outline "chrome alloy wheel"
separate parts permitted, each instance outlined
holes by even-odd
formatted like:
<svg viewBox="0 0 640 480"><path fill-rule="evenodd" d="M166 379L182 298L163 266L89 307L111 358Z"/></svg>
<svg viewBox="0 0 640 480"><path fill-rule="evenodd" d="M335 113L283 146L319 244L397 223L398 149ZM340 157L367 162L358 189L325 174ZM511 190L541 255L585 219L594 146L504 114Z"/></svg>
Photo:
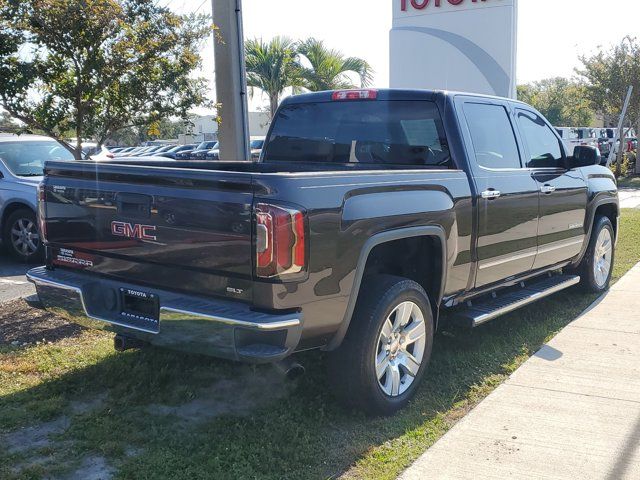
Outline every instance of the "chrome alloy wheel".
<svg viewBox="0 0 640 480"><path fill-rule="evenodd" d="M610 230L607 228L603 228L600 232L597 239L594 251L594 260L593 264L594 272L594 278L596 283L599 287L603 287L606 283L609 276L612 265L613 244Z"/></svg>
<svg viewBox="0 0 640 480"><path fill-rule="evenodd" d="M13 248L18 252L25 257L28 257L35 254L38 250L40 243L40 237L35 222L34 222L27 218L20 218L11 226L11 240Z"/></svg>
<svg viewBox="0 0 640 480"><path fill-rule="evenodd" d="M392 311L385 321L378 339L375 359L376 373L379 386L385 394L391 397L396 397L403 394L414 381L423 360L426 342L426 332L424 316L419 306L412 302L408 301L400 304Z"/></svg>

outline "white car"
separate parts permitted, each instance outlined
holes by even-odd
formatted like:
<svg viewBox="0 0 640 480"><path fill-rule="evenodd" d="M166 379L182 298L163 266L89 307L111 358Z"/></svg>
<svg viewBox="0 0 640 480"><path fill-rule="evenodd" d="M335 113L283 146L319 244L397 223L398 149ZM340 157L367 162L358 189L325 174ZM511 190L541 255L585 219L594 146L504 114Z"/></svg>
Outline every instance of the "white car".
<svg viewBox="0 0 640 480"><path fill-rule="evenodd" d="M599 134L598 129L586 127L556 127L556 130L562 139L567 151L567 155L571 156L576 146L589 146L598 147L598 142Z"/></svg>

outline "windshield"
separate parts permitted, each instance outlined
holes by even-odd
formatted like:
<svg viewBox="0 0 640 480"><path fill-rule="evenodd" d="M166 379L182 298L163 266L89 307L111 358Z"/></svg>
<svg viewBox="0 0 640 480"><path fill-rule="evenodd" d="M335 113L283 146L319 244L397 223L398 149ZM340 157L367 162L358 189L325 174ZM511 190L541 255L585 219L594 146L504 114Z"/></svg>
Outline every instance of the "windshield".
<svg viewBox="0 0 640 480"><path fill-rule="evenodd" d="M262 140L255 140L251 141L250 146L251 149L262 149L264 144L264 140L260 139Z"/></svg>
<svg viewBox="0 0 640 480"><path fill-rule="evenodd" d="M179 145L170 149L169 152L173 153L178 152L185 148L185 146L181 146Z"/></svg>
<svg viewBox="0 0 640 480"><path fill-rule="evenodd" d="M208 150L215 147L216 143L217 142L208 141L206 142L204 142L200 143L196 148L195 146L195 150Z"/></svg>
<svg viewBox="0 0 640 480"><path fill-rule="evenodd" d="M73 155L67 150L55 141L28 141L0 142L0 158L14 175L23 177L43 175L44 162L48 160L74 160Z"/></svg>
<svg viewBox="0 0 640 480"><path fill-rule="evenodd" d="M264 162L292 162L348 164L387 164L449 167L451 162L442 122L437 108L432 101L350 101L338 102L295 104L283 107L278 113L271 133L265 145Z"/></svg>

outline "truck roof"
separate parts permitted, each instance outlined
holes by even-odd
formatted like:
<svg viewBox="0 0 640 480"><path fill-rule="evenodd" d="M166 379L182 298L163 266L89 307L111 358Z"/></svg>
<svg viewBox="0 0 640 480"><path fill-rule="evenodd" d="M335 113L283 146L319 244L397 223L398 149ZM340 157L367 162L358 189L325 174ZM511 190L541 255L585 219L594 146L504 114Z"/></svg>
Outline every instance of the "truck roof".
<svg viewBox="0 0 640 480"><path fill-rule="evenodd" d="M490 98L517 102L517 100L494 96L465 92L438 90L416 89L400 89L378 88L365 88L363 89L353 89L353 91L373 91L377 92L377 99L397 101L401 100L410 101L423 100L432 101L439 96L455 96L460 95L471 96L481 98ZM282 105L298 104L314 102L329 102L333 100L332 96L336 90L326 91L307 93L299 95L290 96L283 100ZM348 90L337 90L338 91L350 91Z"/></svg>

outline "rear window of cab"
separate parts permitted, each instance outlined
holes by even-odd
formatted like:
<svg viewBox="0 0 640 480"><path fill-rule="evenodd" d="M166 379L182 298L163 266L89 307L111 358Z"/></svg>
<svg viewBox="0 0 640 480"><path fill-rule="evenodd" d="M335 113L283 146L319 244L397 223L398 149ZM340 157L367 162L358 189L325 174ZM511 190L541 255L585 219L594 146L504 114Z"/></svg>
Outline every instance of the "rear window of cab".
<svg viewBox="0 0 640 480"><path fill-rule="evenodd" d="M378 101L365 100L357 101L293 104L282 107L278 112L265 147L263 162L272 162L338 164L387 164L417 167L450 168L452 164L441 118L435 103L428 101Z"/></svg>

